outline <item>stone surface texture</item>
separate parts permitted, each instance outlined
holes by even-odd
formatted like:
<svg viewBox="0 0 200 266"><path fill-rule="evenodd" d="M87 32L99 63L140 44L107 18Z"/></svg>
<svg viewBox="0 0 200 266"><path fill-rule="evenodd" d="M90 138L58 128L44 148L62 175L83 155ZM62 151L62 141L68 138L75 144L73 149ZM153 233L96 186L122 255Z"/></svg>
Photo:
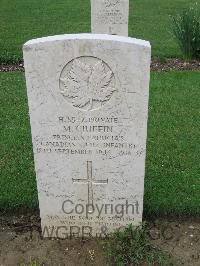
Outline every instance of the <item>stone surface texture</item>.
<svg viewBox="0 0 200 266"><path fill-rule="evenodd" d="M91 0L91 23L92 33L97 33L106 34L117 35L128 36L128 29L129 7L129 0Z"/></svg>
<svg viewBox="0 0 200 266"><path fill-rule="evenodd" d="M150 64L150 56L151 50L149 42L126 37L96 34L73 34L48 37L28 41L23 47L30 117L40 212L43 231L45 236L64 237L71 235L83 236L87 235L100 236L131 223L137 225L142 221L147 125Z"/></svg>

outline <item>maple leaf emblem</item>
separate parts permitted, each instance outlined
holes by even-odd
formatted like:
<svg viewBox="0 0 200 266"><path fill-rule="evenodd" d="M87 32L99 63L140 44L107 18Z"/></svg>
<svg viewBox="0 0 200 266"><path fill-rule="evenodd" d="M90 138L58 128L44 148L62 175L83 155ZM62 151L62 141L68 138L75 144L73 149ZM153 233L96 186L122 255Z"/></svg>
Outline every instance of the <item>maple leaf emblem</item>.
<svg viewBox="0 0 200 266"><path fill-rule="evenodd" d="M63 96L68 98L73 105L73 106L81 108L88 107L87 110L92 110L94 102L105 102L109 100L116 89L111 84L112 79L113 75L112 71L106 70L103 61L99 61L94 65L90 65L83 62L79 59L75 59L72 64L71 68L67 76L60 79L64 86L61 92Z"/></svg>
<svg viewBox="0 0 200 266"><path fill-rule="evenodd" d="M105 0L105 6L108 7L112 7L118 4L119 4L119 0L111 0L113 1L109 0Z"/></svg>

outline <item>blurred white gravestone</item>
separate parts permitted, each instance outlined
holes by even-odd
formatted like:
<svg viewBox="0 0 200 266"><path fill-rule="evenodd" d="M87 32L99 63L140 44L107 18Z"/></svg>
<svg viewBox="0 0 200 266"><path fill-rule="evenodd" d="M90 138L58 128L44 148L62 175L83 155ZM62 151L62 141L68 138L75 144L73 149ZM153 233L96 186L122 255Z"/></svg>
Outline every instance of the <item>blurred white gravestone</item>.
<svg viewBox="0 0 200 266"><path fill-rule="evenodd" d="M24 46L24 57L34 155L42 229L45 237L68 237L72 235L81 236L89 235L96 236L112 232L116 229L131 223L136 226L142 221L147 125L149 84L150 64L150 46L149 42L126 37L95 34L73 34L48 37L28 41Z"/></svg>
<svg viewBox="0 0 200 266"><path fill-rule="evenodd" d="M101 33L106 34L117 35L128 36L128 29L129 7L129 0L91 0L91 23L92 33Z"/></svg>

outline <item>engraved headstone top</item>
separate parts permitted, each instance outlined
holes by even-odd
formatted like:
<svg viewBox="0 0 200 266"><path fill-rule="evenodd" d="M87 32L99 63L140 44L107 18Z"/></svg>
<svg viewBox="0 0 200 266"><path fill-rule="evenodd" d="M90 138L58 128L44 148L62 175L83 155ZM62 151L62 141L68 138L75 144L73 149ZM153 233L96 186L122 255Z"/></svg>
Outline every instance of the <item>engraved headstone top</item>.
<svg viewBox="0 0 200 266"><path fill-rule="evenodd" d="M101 33L106 34L117 35L128 36L128 29L129 7L129 0L91 0L91 23L92 33Z"/></svg>
<svg viewBox="0 0 200 266"><path fill-rule="evenodd" d="M44 236L61 237L67 237L72 235L81 236L89 235L96 236L107 233L131 223L136 226L142 221L144 177L147 125L149 76L150 68L150 46L148 42L127 37L95 34L74 34L49 37L29 41L24 46L24 57L31 127L37 183L42 228Z"/></svg>

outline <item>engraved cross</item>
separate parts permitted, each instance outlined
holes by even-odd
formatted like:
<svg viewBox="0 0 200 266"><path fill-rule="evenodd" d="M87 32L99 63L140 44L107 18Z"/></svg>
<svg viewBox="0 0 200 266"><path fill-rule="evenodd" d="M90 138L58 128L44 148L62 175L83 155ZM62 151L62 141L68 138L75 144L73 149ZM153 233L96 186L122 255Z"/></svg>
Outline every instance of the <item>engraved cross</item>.
<svg viewBox="0 0 200 266"><path fill-rule="evenodd" d="M92 169L92 161L87 161L87 179L76 179L72 178L72 181L73 183L86 184L88 185L88 204L93 204L93 185L108 184L108 179L104 180L96 180L93 178Z"/></svg>

